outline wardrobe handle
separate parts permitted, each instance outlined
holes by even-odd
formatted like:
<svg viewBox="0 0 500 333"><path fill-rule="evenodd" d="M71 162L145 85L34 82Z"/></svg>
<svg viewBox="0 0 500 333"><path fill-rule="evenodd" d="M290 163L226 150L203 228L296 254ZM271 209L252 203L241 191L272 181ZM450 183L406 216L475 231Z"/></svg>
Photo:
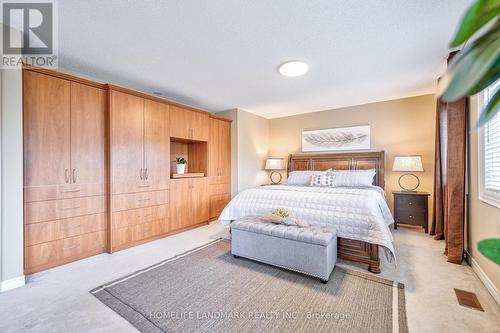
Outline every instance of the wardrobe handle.
<svg viewBox="0 0 500 333"><path fill-rule="evenodd" d="M145 168L144 175L145 173L145 178L147 181L148 177L148 168Z"/></svg>
<svg viewBox="0 0 500 333"><path fill-rule="evenodd" d="M77 178L77 174L76 169L73 169L72 172L73 179L73 183L76 183Z"/></svg>
<svg viewBox="0 0 500 333"><path fill-rule="evenodd" d="M65 169L65 182L68 183L69 183L69 170L67 169Z"/></svg>
<svg viewBox="0 0 500 333"><path fill-rule="evenodd" d="M140 179L143 180L143 168L141 168L140 171Z"/></svg>

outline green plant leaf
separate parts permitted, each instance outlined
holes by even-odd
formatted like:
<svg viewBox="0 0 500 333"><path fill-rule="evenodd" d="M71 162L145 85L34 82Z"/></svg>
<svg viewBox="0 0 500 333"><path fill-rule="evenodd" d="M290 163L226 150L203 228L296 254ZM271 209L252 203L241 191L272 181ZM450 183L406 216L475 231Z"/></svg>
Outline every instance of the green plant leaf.
<svg viewBox="0 0 500 333"><path fill-rule="evenodd" d="M463 50L458 53L452 61L447 71L438 84L438 95L445 101L455 101L464 96L479 83L497 61L500 55L500 24L497 24L480 38L474 41Z"/></svg>
<svg viewBox="0 0 500 333"><path fill-rule="evenodd" d="M458 30L453 40L450 45L451 48L455 48L462 44L487 23L500 14L500 1L496 0L478 0L471 6L469 8L463 17Z"/></svg>
<svg viewBox="0 0 500 333"><path fill-rule="evenodd" d="M500 265L500 239L486 239L479 242L478 243L478 249L480 253L481 253L486 257L494 262L498 265Z"/></svg>
<svg viewBox="0 0 500 333"><path fill-rule="evenodd" d="M470 90L466 93L467 96L471 96L476 94L482 91L495 82L499 79L500 79L500 58L498 58L497 61L476 85L475 87Z"/></svg>
<svg viewBox="0 0 500 333"><path fill-rule="evenodd" d="M482 126L496 115L500 108L500 90L499 88L491 98L488 103L484 108L479 118L477 126L480 127Z"/></svg>

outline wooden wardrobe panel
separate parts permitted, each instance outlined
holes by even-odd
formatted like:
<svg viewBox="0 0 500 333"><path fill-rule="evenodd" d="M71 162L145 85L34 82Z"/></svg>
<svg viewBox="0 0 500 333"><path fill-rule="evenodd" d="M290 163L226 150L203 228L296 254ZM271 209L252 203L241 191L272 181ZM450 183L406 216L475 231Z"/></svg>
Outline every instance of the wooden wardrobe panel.
<svg viewBox="0 0 500 333"><path fill-rule="evenodd" d="M190 220L192 219L191 202L191 187L190 183L191 179L172 179L170 183L170 219L171 229L175 230L187 227L191 224Z"/></svg>
<svg viewBox="0 0 500 333"><path fill-rule="evenodd" d="M171 123L170 130L170 136L176 138L201 141L207 141L209 134L209 119L208 114L194 111L175 106L170 106L170 119Z"/></svg>
<svg viewBox="0 0 500 333"><path fill-rule="evenodd" d="M29 71L23 71L24 145L24 187L36 187L69 183L70 155L70 82L62 79Z"/></svg>
<svg viewBox="0 0 500 333"><path fill-rule="evenodd" d="M224 121L219 121L220 134L219 147L219 158L220 172L221 182L230 182L231 172L231 135L230 137L231 129L231 123Z"/></svg>
<svg viewBox="0 0 500 333"><path fill-rule="evenodd" d="M112 194L135 192L143 190L148 190L148 187L141 187L142 183L141 174L144 164L144 148L143 131L144 123L143 119L144 99L135 96L116 91L111 91L110 128L111 148L111 170Z"/></svg>
<svg viewBox="0 0 500 333"><path fill-rule="evenodd" d="M230 183L230 123L228 122L212 118L210 118L208 150L209 171L208 175L210 184L225 183Z"/></svg>
<svg viewBox="0 0 500 333"><path fill-rule="evenodd" d="M198 224L209 220L209 205L208 184L206 178L196 178L191 180L191 194L190 198L191 202L193 215L190 225L194 224Z"/></svg>
<svg viewBox="0 0 500 333"><path fill-rule="evenodd" d="M209 116L205 113L197 112L193 111L189 111L191 114L191 135L190 139L202 141L208 141L209 121Z"/></svg>
<svg viewBox="0 0 500 333"><path fill-rule="evenodd" d="M146 182L151 190L157 190L168 189L170 176L170 159L169 116L169 110L168 105L152 101L146 99L144 103L144 129L145 163L146 172L145 174Z"/></svg>
<svg viewBox="0 0 500 333"><path fill-rule="evenodd" d="M105 172L105 107L106 99L104 90L73 82L71 82L71 89L71 182L76 185L80 185L75 190L83 191L88 195L103 194L104 190Z"/></svg>
<svg viewBox="0 0 500 333"><path fill-rule="evenodd" d="M175 106L170 106L170 136L177 138L190 139L191 129L191 117L192 112L188 110Z"/></svg>
<svg viewBox="0 0 500 333"><path fill-rule="evenodd" d="M219 145L221 132L220 134L219 129L219 120L210 117L209 122L209 127L208 148L207 146L208 154L208 172L207 176L210 177L210 183L217 183L217 177L219 176L220 158L219 159L220 151L219 153L220 148Z"/></svg>
<svg viewBox="0 0 500 333"><path fill-rule="evenodd" d="M229 194L222 194L220 195L214 195L210 196L210 218L216 218L220 215L222 211L229 202L231 199L231 195Z"/></svg>

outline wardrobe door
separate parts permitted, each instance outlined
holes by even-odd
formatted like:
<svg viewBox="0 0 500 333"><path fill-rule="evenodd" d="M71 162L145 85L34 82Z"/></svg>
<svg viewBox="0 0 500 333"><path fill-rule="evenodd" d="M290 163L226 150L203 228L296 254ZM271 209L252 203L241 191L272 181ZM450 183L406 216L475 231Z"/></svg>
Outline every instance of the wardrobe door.
<svg viewBox="0 0 500 333"><path fill-rule="evenodd" d="M210 184L217 183L219 174L220 167L219 163L220 161L219 154L220 156L219 147L220 147L219 143L220 141L219 120L210 117L209 122L209 126L208 149L208 175Z"/></svg>
<svg viewBox="0 0 500 333"><path fill-rule="evenodd" d="M111 168L112 194L125 193L150 190L144 184L143 180L144 170L144 142L143 138L144 114L144 100L138 97L117 91L111 91L110 124L111 152Z"/></svg>
<svg viewBox="0 0 500 333"><path fill-rule="evenodd" d="M219 143L218 147L219 153L219 175L221 183L230 183L231 171L231 158L230 137L231 123L226 121L219 121Z"/></svg>
<svg viewBox="0 0 500 333"><path fill-rule="evenodd" d="M170 176L170 149L169 126L169 110L168 105L152 101L146 99L144 106L144 135L145 157L145 179L151 190L168 189Z"/></svg>
<svg viewBox="0 0 500 333"><path fill-rule="evenodd" d="M192 225L201 223L209 221L209 200L207 178L192 178L191 181L191 207L193 215L190 224Z"/></svg>
<svg viewBox="0 0 500 333"><path fill-rule="evenodd" d="M70 162L70 82L65 80L42 74L24 70L23 74L24 132L24 175L25 201L53 199L48 193L56 194L59 185L69 184Z"/></svg>
<svg viewBox="0 0 500 333"><path fill-rule="evenodd" d="M170 222L171 230L176 230L181 229L187 227L191 225L192 215L191 207L192 203L191 179L172 179L170 185Z"/></svg>
<svg viewBox="0 0 500 333"><path fill-rule="evenodd" d="M171 137L187 139L191 139L191 134L192 112L188 110L175 106L170 106L170 135Z"/></svg>
<svg viewBox="0 0 500 333"><path fill-rule="evenodd" d="M104 195L105 169L104 158L105 136L105 92L101 89L73 82L72 81L71 87L71 182L79 187L73 189L82 196L89 195Z"/></svg>
<svg viewBox="0 0 500 333"><path fill-rule="evenodd" d="M190 122L191 132L190 139L201 141L208 141L209 123L209 116L205 113L198 112L194 111L187 111L191 113Z"/></svg>

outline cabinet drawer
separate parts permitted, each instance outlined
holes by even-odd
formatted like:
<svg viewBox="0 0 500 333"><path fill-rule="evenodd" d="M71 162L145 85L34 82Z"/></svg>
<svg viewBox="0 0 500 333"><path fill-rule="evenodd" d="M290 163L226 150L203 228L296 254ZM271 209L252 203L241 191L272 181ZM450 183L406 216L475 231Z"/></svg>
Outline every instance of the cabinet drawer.
<svg viewBox="0 0 500 333"><path fill-rule="evenodd" d="M129 210L121 211L112 213L113 227L116 228L121 228L147 222L158 219L168 218L169 214L169 206L165 204L161 205Z"/></svg>
<svg viewBox="0 0 500 333"><path fill-rule="evenodd" d="M104 251L105 247L106 236L105 231L100 231L91 233L68 238L62 239L58 241L60 253L59 258L62 259L66 259L74 257L76 258L88 252Z"/></svg>
<svg viewBox="0 0 500 333"><path fill-rule="evenodd" d="M151 191L149 192L145 192L113 195L112 199L114 212L119 211L130 209L146 207L151 206L164 204L168 203L168 195L169 191Z"/></svg>
<svg viewBox="0 0 500 333"><path fill-rule="evenodd" d="M230 185L231 179L230 175L223 175L221 176L213 176L209 177L209 184L226 184L229 188L230 191Z"/></svg>
<svg viewBox="0 0 500 333"><path fill-rule="evenodd" d="M405 210L418 211L424 211L426 208L426 201L428 200L427 196L417 196L403 195L400 195L396 196L396 202L395 202L397 209Z"/></svg>
<svg viewBox="0 0 500 333"><path fill-rule="evenodd" d="M57 225L58 221L50 221L46 222L25 225L25 246L29 246L33 245L52 241L58 239L58 227Z"/></svg>
<svg viewBox="0 0 500 333"><path fill-rule="evenodd" d="M160 190L169 190L169 185L170 179L164 179L156 182L149 180L144 180L133 182L127 182L113 181L112 184L112 191L111 189L113 195L121 194L125 194L133 192L148 192Z"/></svg>
<svg viewBox="0 0 500 333"><path fill-rule="evenodd" d="M58 220L58 238L65 238L98 231L106 229L106 218L104 213L99 213L101 214L97 214L75 217L66 219Z"/></svg>
<svg viewBox="0 0 500 333"><path fill-rule="evenodd" d="M105 201L104 196L97 196L93 197L89 197L55 200L24 203L25 224L37 223L39 222L55 220L72 217L92 214L105 213Z"/></svg>
<svg viewBox="0 0 500 333"><path fill-rule="evenodd" d="M426 212L417 210L417 211L402 210L398 210L396 220L397 223L411 224L416 225L424 225L426 222Z"/></svg>
<svg viewBox="0 0 500 333"><path fill-rule="evenodd" d="M152 224L152 228L153 236L161 235L167 233L171 230L169 218L167 217L163 217L165 218L158 219L151 222Z"/></svg>
<svg viewBox="0 0 500 333"><path fill-rule="evenodd" d="M224 184L210 184L209 187L209 193L210 195L214 195L229 194L231 191L229 182Z"/></svg>
<svg viewBox="0 0 500 333"><path fill-rule="evenodd" d="M135 242L135 241L139 241L151 237L153 234L153 229L152 224L153 223L150 222L146 223L138 224L132 227L130 227L132 232L131 235L131 240Z"/></svg>
<svg viewBox="0 0 500 333"><path fill-rule="evenodd" d="M26 261L26 267L33 267L50 264L52 262L56 262L58 259L58 245L56 240L51 242L43 243L36 245L26 247L25 259Z"/></svg>
<svg viewBox="0 0 500 333"><path fill-rule="evenodd" d="M74 198L80 197L93 196L105 195L105 185L102 183L93 183L91 184L65 184L45 186L29 187L24 187L24 201L27 202L39 201L54 200Z"/></svg>
<svg viewBox="0 0 500 333"><path fill-rule="evenodd" d="M105 216L104 212L99 214L96 214L58 220L29 224L25 225L25 245L29 246L37 244L75 236L87 233L103 230L106 228L105 221Z"/></svg>
<svg viewBox="0 0 500 333"><path fill-rule="evenodd" d="M113 229L113 246L119 246L131 242L131 232L129 227L125 227L121 228L117 228Z"/></svg>

